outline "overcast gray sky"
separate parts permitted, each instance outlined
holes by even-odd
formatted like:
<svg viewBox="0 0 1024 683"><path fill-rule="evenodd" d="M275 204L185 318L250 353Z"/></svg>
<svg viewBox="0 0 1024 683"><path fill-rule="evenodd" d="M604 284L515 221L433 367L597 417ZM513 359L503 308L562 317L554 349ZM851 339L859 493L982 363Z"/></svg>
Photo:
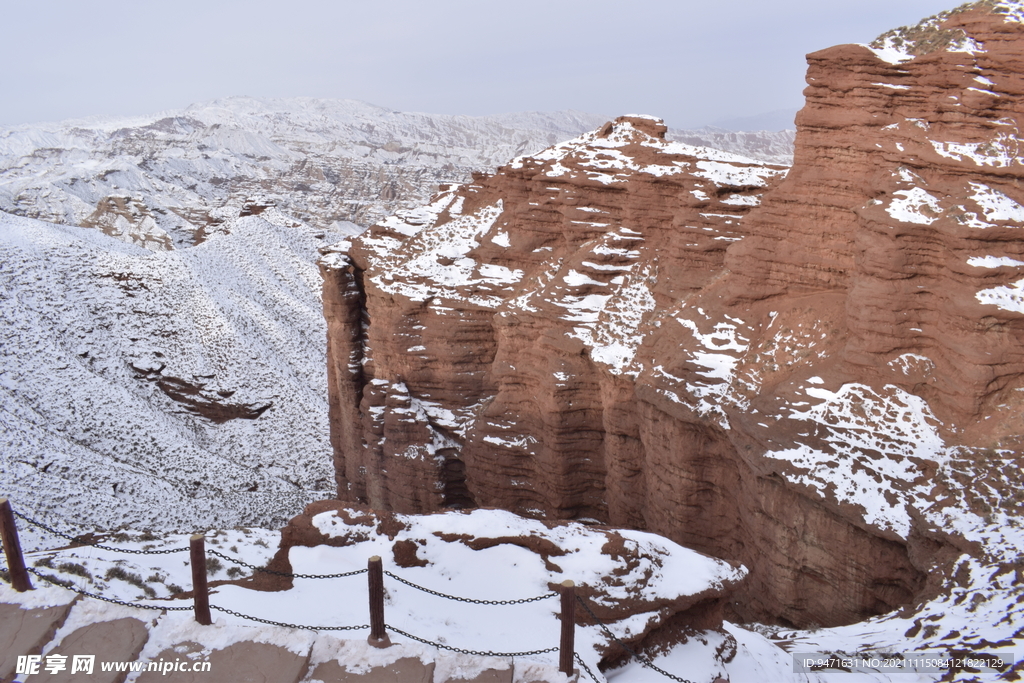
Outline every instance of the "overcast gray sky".
<svg viewBox="0 0 1024 683"><path fill-rule="evenodd" d="M692 127L801 105L806 53L841 43L868 42L882 32L960 4L957 0L689 0L633 2L602 0L520 0L514 3L485 0L401 0L362 2L312 0L176 1L159 3L113 0L0 0L5 28L0 51L0 126L87 116L147 114L226 96L352 98L403 111L481 115L518 111L575 109L609 116L633 112L659 115L672 127Z"/></svg>

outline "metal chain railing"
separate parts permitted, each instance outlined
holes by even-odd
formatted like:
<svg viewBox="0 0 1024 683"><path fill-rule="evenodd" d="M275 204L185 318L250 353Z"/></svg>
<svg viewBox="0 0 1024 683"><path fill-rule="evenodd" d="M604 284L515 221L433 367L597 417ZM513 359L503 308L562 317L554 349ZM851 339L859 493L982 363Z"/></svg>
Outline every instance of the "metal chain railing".
<svg viewBox="0 0 1024 683"><path fill-rule="evenodd" d="M141 555L159 555L188 551L188 547L158 550L142 550L121 548L85 541L79 536L73 536L59 531L22 513L12 510L14 515L32 525L80 545L116 552ZM482 600L452 595L430 589L411 582L389 571L384 571L386 575L410 587L439 597L467 603L500 606L530 603L558 596L553 592L529 598L510 600ZM251 570L288 578L315 579L345 578L367 573L366 568L335 574L301 574L272 570L254 565L212 549L205 549L206 553ZM46 581L85 596L115 604L146 609L176 611L191 611L193 607L164 607L131 602L110 598L80 589L69 582L43 574L31 567L27 570ZM211 604L210 608L247 620L282 627L317 631L324 630L357 630L369 628L369 625L347 626L310 626L263 619ZM392 630L413 640L460 653L481 656L526 656L557 651L558 648L512 653L483 652L457 648L421 638L388 626Z"/></svg>
<svg viewBox="0 0 1024 683"><path fill-rule="evenodd" d="M106 602L125 606L151 610L184 611L192 611L193 607L179 607L150 605L126 601L110 598L83 590L68 581L62 580L39 571L32 567L26 567L26 570L30 572L39 578L49 583L66 589L81 595ZM6 571L6 567L0 567L0 571Z"/></svg>
<svg viewBox="0 0 1024 683"><path fill-rule="evenodd" d="M144 550L120 548L82 540L81 536L71 536L16 511L12 511L16 516L32 525L78 544L110 551L130 554L149 555L169 554L188 551L188 547L158 550ZM208 553L219 557L225 560L252 570L289 578L316 579L328 579L349 577L365 573L367 569L361 569L343 573L317 575L313 574L298 574L278 571L256 566L211 549L207 549ZM48 552L39 550L34 552Z"/></svg>
<svg viewBox="0 0 1024 683"><path fill-rule="evenodd" d="M473 656L508 657L523 657L562 651L562 671L569 671L573 660L577 661L595 683L601 683L578 653L572 650L570 626L570 641L564 641L560 647L514 652L483 651L460 648L419 637L384 623L381 610L376 626L366 625L344 626L313 626L281 622L256 617L215 605L208 605L204 623L209 624L209 608L243 619L278 627L318 631L345 631L371 629L371 638L376 628L382 636L385 629L415 641L441 649ZM201 534L192 537L193 544L198 543L196 548L185 547L159 550L141 550L120 548L84 541L79 537L63 533L32 518L10 509L6 499L0 499L0 503L10 512L30 524L78 544L110 551L141 555L162 555L194 550L193 562L200 562L193 569L199 572L203 579L200 584L203 596L206 590L204 552L208 553L232 563L260 572L290 578L313 579L345 578L367 573L369 569L361 569L335 574L297 574L272 570L254 565L212 549L203 551ZM385 575L403 584L434 596L466 603L501 606L532 603L558 596L559 592L551 592L529 598L509 600L484 600L451 595L415 584L389 571L381 571L379 557L373 557L370 562L376 563L377 573L376 585L380 586L381 576ZM114 604L143 609L167 611L198 611L198 597L196 607L175 607L143 604L110 598L83 590L71 583L43 573L31 567L23 568L45 581L84 596ZM576 594L575 599L612 640L643 665L678 683L692 682L664 671L629 647L601 621L580 596ZM568 625L576 621L566 609L573 604L572 581L563 583L562 598L563 621ZM9 568L0 566L0 573L10 574ZM375 616L371 605L371 622Z"/></svg>
<svg viewBox="0 0 1024 683"><path fill-rule="evenodd" d="M691 683L693 682L670 673L656 666L647 658L637 653L611 632L608 628L594 613L580 595L576 595L577 600L594 620L605 632L612 639L642 665L655 671L660 674L680 683Z"/></svg>
<svg viewBox="0 0 1024 683"><path fill-rule="evenodd" d="M41 572L31 567L25 568L39 578L49 583L69 590L77 594L110 603L135 608L164 611L192 611L194 607L151 605L115 599L86 591L66 581L57 578ZM342 626L310 626L273 621L241 613L212 604L211 608L237 617L261 623L289 628L318 631L328 631L357 630L368 629L370 625ZM0 572L7 572L6 567L0 565Z"/></svg>
<svg viewBox="0 0 1024 683"><path fill-rule="evenodd" d="M269 620L244 614L225 608L211 604L209 608L237 617L265 624L295 629L318 631L337 631L369 629L370 625L342 626L313 626L294 624Z"/></svg>
<svg viewBox="0 0 1024 683"><path fill-rule="evenodd" d="M66 589L87 597L124 606L144 609L165 611L192 611L193 607L180 607L149 605L110 598L83 590L67 581L52 577L31 567L25 568L39 578L49 583ZM558 651L558 647L529 651L509 652L478 651L454 647L413 635L390 625L386 625L387 629L410 639L442 649L475 656L518 657L549 653ZM209 608L240 618L269 625L294 629L318 631L341 631L370 629L370 625L338 626L313 626L275 621L249 615L216 605L211 604ZM6 567L0 566L0 572L8 571Z"/></svg>
<svg viewBox="0 0 1024 683"><path fill-rule="evenodd" d="M451 595L420 586L405 579L389 571L384 570L383 574L404 584L429 594L444 598L467 603L489 605L504 605L525 604L556 597L559 593L552 592L529 598L510 600L491 600L475 599Z"/></svg>
<svg viewBox="0 0 1024 683"><path fill-rule="evenodd" d="M464 654L476 656L503 657L518 657L549 653L559 651L558 647L528 651L516 652L503 652L481 651L464 649L451 646L419 637L406 632L390 625L385 625L386 629L410 639L439 648Z"/></svg>
<svg viewBox="0 0 1024 683"><path fill-rule="evenodd" d="M595 683L601 683L598 679L586 664L582 658L578 653L574 652L574 656L575 660L579 663L594 682Z"/></svg>
<svg viewBox="0 0 1024 683"><path fill-rule="evenodd" d="M56 530L15 510L14 509L13 514L32 525L81 545L99 548L105 550L130 554L149 555L170 554L189 551L188 547L158 550L144 550L120 548L93 543L81 540L81 535L76 537Z"/></svg>
<svg viewBox="0 0 1024 683"><path fill-rule="evenodd" d="M218 551L207 548L206 552L238 565L246 567L256 571L289 578L316 579L321 579L344 578L365 573L369 570L365 568L343 573L318 575L312 574L298 574L278 571L256 566L226 555Z"/></svg>

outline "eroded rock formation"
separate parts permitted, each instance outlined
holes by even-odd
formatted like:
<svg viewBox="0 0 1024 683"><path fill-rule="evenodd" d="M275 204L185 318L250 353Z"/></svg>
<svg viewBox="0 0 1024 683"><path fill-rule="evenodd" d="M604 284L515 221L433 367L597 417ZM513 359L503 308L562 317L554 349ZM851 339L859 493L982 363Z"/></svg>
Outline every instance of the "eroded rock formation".
<svg viewBox="0 0 1024 683"><path fill-rule="evenodd" d="M621 117L596 131L443 191L426 208L397 214L353 240L327 250L321 262L328 325L332 430L340 497L406 513L469 505L493 506L543 518L586 519L654 531L689 547L746 564L752 572L733 610L737 617L802 625L848 623L910 603L942 582L932 570L963 550L979 553L978 530L998 528L999 505L1019 515L1019 504L996 491L1018 486L1024 297L1018 279L1024 255L1019 129L1024 120L1024 28L1020 4L984 1L865 46L847 45L812 54L792 170L664 140L664 125L648 117ZM990 491L957 483L963 477L987 477Z"/></svg>
<svg viewBox="0 0 1024 683"><path fill-rule="evenodd" d="M735 640L721 629L724 602L746 573L744 569L679 546L663 538L641 532L590 527L577 523L525 519L505 511L484 509L419 516L409 516L357 507L338 501L320 501L309 506L283 529L280 548L267 567L278 574L264 574L238 583L266 590L288 590L293 581L285 576L294 570L290 559L297 548L326 546L358 549L352 556L381 554L388 567L426 569L421 572L403 572L407 581L433 583L423 587L471 599L482 585L467 585L460 569L470 565L478 572L499 575L514 563L519 569L516 586L491 586L491 596L476 599L522 599L557 592L562 581L571 576L577 584L576 593L595 617L619 632L626 643L634 645L682 627L719 630L735 646ZM587 609L578 609L577 624L600 635L597 646L604 666L627 654L601 631ZM460 567L451 566L453 558L460 558ZM447 586L438 580L447 575Z"/></svg>

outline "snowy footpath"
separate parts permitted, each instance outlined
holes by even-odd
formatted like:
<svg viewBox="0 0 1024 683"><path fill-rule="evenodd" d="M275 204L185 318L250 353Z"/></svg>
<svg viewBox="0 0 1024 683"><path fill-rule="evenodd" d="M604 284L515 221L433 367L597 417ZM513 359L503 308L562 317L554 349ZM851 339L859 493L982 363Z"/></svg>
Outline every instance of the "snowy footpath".
<svg viewBox="0 0 1024 683"><path fill-rule="evenodd" d="M363 639L343 640L324 633L271 626L244 626L217 620L207 627L197 624L191 612L158 612L81 598L63 589L50 586L19 595L5 585L0 585L0 681L123 681L144 683L148 681L197 681L301 683L348 681L468 682L493 683L565 682L567 678L550 665L504 658L480 657L442 651L416 643L395 643L387 648L372 647Z"/></svg>

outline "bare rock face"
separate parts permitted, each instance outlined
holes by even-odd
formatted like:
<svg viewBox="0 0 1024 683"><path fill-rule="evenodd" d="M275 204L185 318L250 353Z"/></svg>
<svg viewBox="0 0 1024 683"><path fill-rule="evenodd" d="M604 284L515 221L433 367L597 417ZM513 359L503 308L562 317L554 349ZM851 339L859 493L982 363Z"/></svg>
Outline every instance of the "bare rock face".
<svg viewBox="0 0 1024 683"><path fill-rule="evenodd" d="M339 497L405 513L481 504L554 519L593 519L620 526L651 530L705 553L740 561L752 570L732 609L736 617L799 625L848 623L904 605L939 589L941 568L961 551L993 557L1000 514L1020 514L1019 503L1001 494L1018 486L1024 300L1017 270L1024 265L1024 214L1018 132L1024 120L1024 28L1020 4L985 1L881 38L871 46L845 45L812 54L792 170L664 140L665 127L656 118L631 116L441 193L426 208L398 213L352 241L327 249L322 260L332 418ZM990 487L964 487L963 478L989 481Z"/></svg>
<svg viewBox="0 0 1024 683"><path fill-rule="evenodd" d="M152 213L143 201L130 197L120 196L108 196L98 201L96 210L82 221L82 227L99 228L106 234L154 251L173 249L172 241L168 234L157 225Z"/></svg>
<svg viewBox="0 0 1024 683"><path fill-rule="evenodd" d="M751 301L782 294L841 293L846 339L833 338L835 358L849 375L878 386L893 382L926 400L939 419L971 433L964 441L996 447L1002 437L1022 432L1019 410L1001 419L995 431L989 419L998 407L1017 403L1014 378L1022 372L1020 299L1009 282L1017 271L1024 246L1017 235L1024 213L1017 202L1022 172L1018 134L1024 111L1024 60L1021 56L1021 24L989 11L994 2L979 5L905 31L885 34L872 46L844 45L809 55L807 103L797 118L800 128L794 170L750 226L754 237L730 252L728 298Z"/></svg>
<svg viewBox="0 0 1024 683"><path fill-rule="evenodd" d="M702 287L721 269L726 245L740 238L739 219L755 205L762 190L782 177L785 170L712 150L664 142L664 124L648 117L624 117L596 132L531 157L524 157L473 184L441 193L429 207L395 215L349 246L344 243L322 260L329 333L336 453L363 453L369 461L347 455L338 468L346 489L374 504L406 511L434 510L453 496L467 496L460 488L458 461L468 462L465 445L476 443L482 458L507 439L501 413L530 416L545 438L563 442L517 475L544 487L568 448L586 454L594 447L578 423L601 418L577 407L575 417L560 428L543 423L577 392L550 390L549 405L528 389L556 382L562 389L569 376L581 373L596 385L601 374L586 353L590 348L621 374L642 335L640 329L660 296L665 304ZM544 505L532 485L522 488L520 511ZM575 491L557 507L580 508ZM436 488L405 485L425 478L442 484ZM597 515L602 505L597 498L585 514ZM610 298L620 305L601 316ZM509 362L519 353L529 356L521 363ZM667 239L683 231L686 241ZM519 410L524 399L533 407Z"/></svg>
<svg viewBox="0 0 1024 683"><path fill-rule="evenodd" d="M206 418L217 425L235 419L256 419L274 404L269 401L264 401L245 403L230 400L237 391L230 389L211 387L217 375L193 375L191 379L185 379L165 373L166 363L135 360L130 365L137 379L153 382L167 397L182 405L187 412Z"/></svg>

